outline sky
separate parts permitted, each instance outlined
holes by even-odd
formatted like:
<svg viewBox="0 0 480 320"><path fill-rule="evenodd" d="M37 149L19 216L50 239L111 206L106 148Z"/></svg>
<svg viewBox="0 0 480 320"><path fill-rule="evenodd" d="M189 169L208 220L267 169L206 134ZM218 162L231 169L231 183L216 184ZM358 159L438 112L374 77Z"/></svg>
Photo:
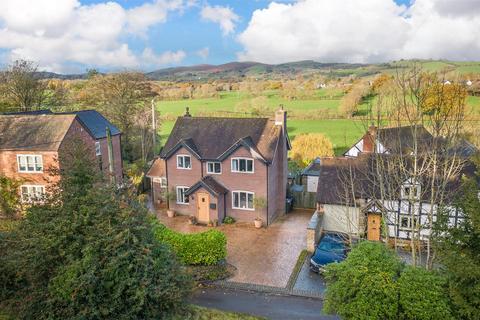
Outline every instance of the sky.
<svg viewBox="0 0 480 320"><path fill-rule="evenodd" d="M219 64L234 61L254 61L273 64L303 60L327 62L371 63L414 58L425 59L480 60L480 0L226 0L0 0L0 64L7 65L18 58L38 62L39 69L62 73L84 72L88 68L96 68L102 71L129 70L149 71L172 66L202 64Z"/></svg>

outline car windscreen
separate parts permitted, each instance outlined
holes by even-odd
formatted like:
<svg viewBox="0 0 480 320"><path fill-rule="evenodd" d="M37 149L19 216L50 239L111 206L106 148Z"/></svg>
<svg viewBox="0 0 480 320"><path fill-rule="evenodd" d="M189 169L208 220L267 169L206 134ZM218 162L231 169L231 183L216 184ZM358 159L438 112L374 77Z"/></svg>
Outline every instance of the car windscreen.
<svg viewBox="0 0 480 320"><path fill-rule="evenodd" d="M342 253L344 251L345 247L343 243L341 242L330 239L324 239L319 243L318 248L319 249L325 251Z"/></svg>

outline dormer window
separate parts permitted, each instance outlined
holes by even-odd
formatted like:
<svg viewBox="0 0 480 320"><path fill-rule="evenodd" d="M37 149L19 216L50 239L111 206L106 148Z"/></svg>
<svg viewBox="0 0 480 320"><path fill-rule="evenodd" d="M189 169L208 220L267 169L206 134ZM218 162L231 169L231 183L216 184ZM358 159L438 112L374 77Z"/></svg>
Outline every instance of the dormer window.
<svg viewBox="0 0 480 320"><path fill-rule="evenodd" d="M417 184L407 183L402 186L401 195L402 199L419 199L420 197L421 189L420 184Z"/></svg>
<svg viewBox="0 0 480 320"><path fill-rule="evenodd" d="M254 172L254 168L253 159L245 158L232 158L231 163L231 171L234 172L248 173L252 173Z"/></svg>
<svg viewBox="0 0 480 320"><path fill-rule="evenodd" d="M177 155L177 169L191 169L191 157L188 155Z"/></svg>

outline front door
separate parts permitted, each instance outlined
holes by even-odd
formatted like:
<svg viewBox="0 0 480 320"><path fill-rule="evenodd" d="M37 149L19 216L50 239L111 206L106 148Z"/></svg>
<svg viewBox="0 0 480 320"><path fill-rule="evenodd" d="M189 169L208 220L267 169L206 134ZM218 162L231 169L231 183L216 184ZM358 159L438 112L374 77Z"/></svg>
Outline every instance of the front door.
<svg viewBox="0 0 480 320"><path fill-rule="evenodd" d="M381 216L381 214L375 213L374 213L368 213L367 218L367 239L371 241L379 241L380 239Z"/></svg>
<svg viewBox="0 0 480 320"><path fill-rule="evenodd" d="M207 193L199 193L201 192L197 193L197 203L198 221L204 223L208 223L209 221L209 194Z"/></svg>

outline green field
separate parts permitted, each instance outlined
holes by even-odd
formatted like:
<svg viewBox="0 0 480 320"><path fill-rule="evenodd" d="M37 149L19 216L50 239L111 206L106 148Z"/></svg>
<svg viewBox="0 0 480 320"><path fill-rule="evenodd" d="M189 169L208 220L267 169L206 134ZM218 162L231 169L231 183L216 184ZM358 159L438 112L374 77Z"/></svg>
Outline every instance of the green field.
<svg viewBox="0 0 480 320"><path fill-rule="evenodd" d="M333 144L334 148L336 154L341 154L349 147L359 139L365 131L364 123L360 121L356 121L345 119L338 119L334 120L288 120L287 124L289 136L293 140L296 135L303 133L323 133L330 139ZM164 144L174 125L174 121L168 120L170 121L163 121L161 125L161 143Z"/></svg>

